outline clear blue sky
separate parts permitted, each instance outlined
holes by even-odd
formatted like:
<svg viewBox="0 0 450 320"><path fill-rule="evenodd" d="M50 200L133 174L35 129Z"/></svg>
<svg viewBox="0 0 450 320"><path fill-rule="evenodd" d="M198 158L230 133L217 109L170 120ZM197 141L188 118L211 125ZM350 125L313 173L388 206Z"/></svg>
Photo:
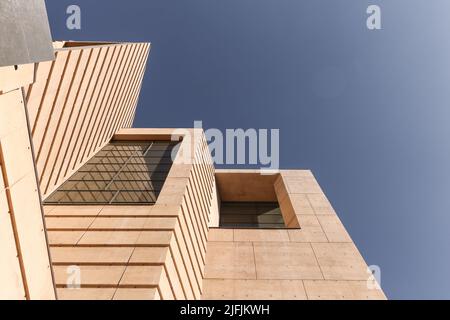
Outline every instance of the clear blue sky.
<svg viewBox="0 0 450 320"><path fill-rule="evenodd" d="M58 40L148 41L153 44L134 127L191 127L194 120L203 120L205 128L280 128L280 159L282 168L311 168L367 262L381 266L382 286L389 298L450 298L450 2L445 0L370 0L95 0L46 0L53 37ZM65 9L70 4L79 4L82 10L82 30L72 31L65 28ZM366 9L369 4L378 4L382 11L382 31L369 31L366 27Z"/></svg>

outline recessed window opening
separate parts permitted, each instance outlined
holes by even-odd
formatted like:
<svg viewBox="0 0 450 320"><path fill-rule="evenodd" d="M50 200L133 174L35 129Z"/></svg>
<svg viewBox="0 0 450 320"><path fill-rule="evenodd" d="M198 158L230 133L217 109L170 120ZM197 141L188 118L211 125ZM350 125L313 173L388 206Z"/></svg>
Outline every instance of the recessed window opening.
<svg viewBox="0 0 450 320"><path fill-rule="evenodd" d="M300 227L289 196L287 195L285 186L280 174L265 175L256 170L248 170L216 169L215 175L217 187L217 192L215 210L216 213L210 223L210 227L216 228L249 229L299 229Z"/></svg>
<svg viewBox="0 0 450 320"><path fill-rule="evenodd" d="M85 164L53 193L43 203L50 205L63 205L74 204L78 205L101 204L134 204L138 205L155 203L172 165L172 151L178 142L164 141L114 141L107 145Z"/></svg>

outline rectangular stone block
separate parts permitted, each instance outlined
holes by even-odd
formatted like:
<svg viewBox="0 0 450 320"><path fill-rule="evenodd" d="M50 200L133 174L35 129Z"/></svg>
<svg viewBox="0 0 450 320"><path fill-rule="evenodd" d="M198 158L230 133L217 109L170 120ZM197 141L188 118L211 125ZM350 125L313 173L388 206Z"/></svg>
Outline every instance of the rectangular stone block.
<svg viewBox="0 0 450 320"><path fill-rule="evenodd" d="M325 195L320 193L318 194L308 194L307 196L310 203L313 208L314 212L318 215L335 214L335 212Z"/></svg>
<svg viewBox="0 0 450 320"><path fill-rule="evenodd" d="M208 253L205 268L205 278L234 279L256 279L255 263L252 243L242 242L208 242Z"/></svg>
<svg viewBox="0 0 450 320"><path fill-rule="evenodd" d="M351 238L345 229L337 215L316 215L327 237L330 242L352 242Z"/></svg>
<svg viewBox="0 0 450 320"><path fill-rule="evenodd" d="M220 300L224 299L229 300L279 300L283 299L302 300L306 300L306 294L301 280L230 280L208 279L204 281L204 293L201 298L204 300Z"/></svg>
<svg viewBox="0 0 450 320"><path fill-rule="evenodd" d="M306 194L290 194L289 197L293 206L296 215L310 215L315 214L315 213L308 199Z"/></svg>
<svg viewBox="0 0 450 320"><path fill-rule="evenodd" d="M120 282L121 286L135 287L152 286L157 287L160 281L161 275L163 271L163 266L128 266L126 269L124 274Z"/></svg>
<svg viewBox="0 0 450 320"><path fill-rule="evenodd" d="M66 230L68 231L51 231L47 232L47 236L49 244L50 245L76 245L78 242L82 237L84 233L84 231L72 231Z"/></svg>
<svg viewBox="0 0 450 320"><path fill-rule="evenodd" d="M237 242L262 242L260 241L267 242L289 242L288 230L277 230L259 229L261 230L255 229L234 229L234 241Z"/></svg>
<svg viewBox="0 0 450 320"><path fill-rule="evenodd" d="M116 290L115 288L81 288L77 289L63 288L58 288L57 290L58 300L111 300L113 297Z"/></svg>
<svg viewBox="0 0 450 320"><path fill-rule="evenodd" d="M284 181L287 187L288 192L291 194L299 194L297 193L307 194L322 193L322 191L319 185L316 180L312 177L284 177Z"/></svg>
<svg viewBox="0 0 450 320"><path fill-rule="evenodd" d="M257 278L260 279L323 279L323 277L310 244L306 243L254 243L255 259Z"/></svg>
<svg viewBox="0 0 450 320"><path fill-rule="evenodd" d="M78 266L79 270L79 278L81 287L88 286L117 286L125 270L125 266ZM77 272L76 266L54 266L54 273L57 286L77 285Z"/></svg>
<svg viewBox="0 0 450 320"><path fill-rule="evenodd" d="M329 242L316 216L314 215L299 215L297 217L300 225L300 229L288 230L290 241L295 242Z"/></svg>
<svg viewBox="0 0 450 320"><path fill-rule="evenodd" d="M50 250L53 264L75 264L73 265L82 264L126 264L128 261L133 251L133 248L127 247L116 247L112 248L104 247L52 247Z"/></svg>
<svg viewBox="0 0 450 320"><path fill-rule="evenodd" d="M367 266L364 260L353 243L313 243L312 245L325 279L330 280L367 280L371 274L367 271Z"/></svg>
<svg viewBox="0 0 450 320"><path fill-rule="evenodd" d="M367 285L367 281L344 281L322 280L305 280L304 285L309 299L312 300L385 300L386 298L381 290L377 289L370 289Z"/></svg>
<svg viewBox="0 0 450 320"><path fill-rule="evenodd" d="M229 241L233 241L233 234L234 230L232 229L224 229L214 228L210 228L208 234L208 241L217 242Z"/></svg>
<svg viewBox="0 0 450 320"><path fill-rule="evenodd" d="M118 288L114 295L114 300L159 300L159 295L156 288Z"/></svg>

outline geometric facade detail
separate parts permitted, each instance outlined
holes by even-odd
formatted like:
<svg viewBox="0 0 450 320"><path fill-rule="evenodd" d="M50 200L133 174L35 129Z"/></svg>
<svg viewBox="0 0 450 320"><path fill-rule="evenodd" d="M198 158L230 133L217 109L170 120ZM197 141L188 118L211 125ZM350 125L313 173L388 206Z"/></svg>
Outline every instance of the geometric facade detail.
<svg viewBox="0 0 450 320"><path fill-rule="evenodd" d="M44 204L78 204L82 205L95 204L154 204L161 190L172 164L172 153L175 143L160 141L126 141L122 142L111 142L104 147L80 168L52 194L45 200Z"/></svg>
<svg viewBox="0 0 450 320"><path fill-rule="evenodd" d="M274 185L282 210L292 211L300 227L280 229L234 229L212 228L209 233L204 285L203 299L369 299L386 299L383 293L371 280L367 265L310 171L304 170L281 170ZM246 173L242 171L240 179L237 169L229 172L236 179L245 180ZM229 199L233 190L223 190ZM221 170L220 175L226 175L226 170ZM227 180L231 186L233 181Z"/></svg>
<svg viewBox="0 0 450 320"><path fill-rule="evenodd" d="M32 85L25 87L25 93L41 191L44 199L107 143L118 129L131 126L134 116L150 45L145 43L123 43L112 44L69 42L55 43L55 53L56 57L55 61L42 62L37 65L36 80Z"/></svg>
<svg viewBox="0 0 450 320"><path fill-rule="evenodd" d="M113 204L97 205L44 205L46 222L58 296L61 299L200 299L202 293L208 233L208 226L214 213L214 169L210 160L209 150L205 139L200 130L196 130L197 139L182 138L180 149L193 149L190 158L181 160L182 153L177 153L155 205L144 204L124 205ZM177 131L173 129L123 129L114 136L114 143L132 140L149 141L155 139L166 139ZM68 281L68 271L76 265L80 276L79 288L74 289Z"/></svg>

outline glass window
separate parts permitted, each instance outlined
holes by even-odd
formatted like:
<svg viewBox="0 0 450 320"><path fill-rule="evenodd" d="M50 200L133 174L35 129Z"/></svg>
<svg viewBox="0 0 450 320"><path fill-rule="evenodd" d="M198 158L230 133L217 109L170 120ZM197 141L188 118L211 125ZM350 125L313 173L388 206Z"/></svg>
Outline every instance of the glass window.
<svg viewBox="0 0 450 320"><path fill-rule="evenodd" d="M227 228L285 228L285 225L278 202L221 202L220 215L220 227Z"/></svg>
<svg viewBox="0 0 450 320"><path fill-rule="evenodd" d="M161 141L119 141L108 144L74 174L43 202L47 204L154 204L161 190L172 164L172 151L177 142Z"/></svg>

